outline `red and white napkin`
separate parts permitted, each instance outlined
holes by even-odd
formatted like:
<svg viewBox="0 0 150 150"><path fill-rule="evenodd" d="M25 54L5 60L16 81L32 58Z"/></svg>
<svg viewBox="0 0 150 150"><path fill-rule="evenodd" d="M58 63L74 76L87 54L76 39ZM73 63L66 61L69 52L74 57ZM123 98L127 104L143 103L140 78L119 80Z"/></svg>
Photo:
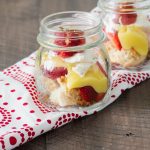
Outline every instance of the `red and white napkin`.
<svg viewBox="0 0 150 150"><path fill-rule="evenodd" d="M115 71L112 71L112 87L111 92L110 99L98 109L93 112L84 111L77 113L69 111L67 112L60 112L53 108L47 108L43 105L37 100L37 90L35 85L34 70L35 57L36 53L33 53L28 57L24 59L12 66L0 72L0 149L12 149L26 142L31 140L37 136L41 134L50 130L55 129L77 118L92 114L96 112L101 110L113 102L127 89L131 88L137 84L145 80L150 77L150 71L144 72Z"/></svg>

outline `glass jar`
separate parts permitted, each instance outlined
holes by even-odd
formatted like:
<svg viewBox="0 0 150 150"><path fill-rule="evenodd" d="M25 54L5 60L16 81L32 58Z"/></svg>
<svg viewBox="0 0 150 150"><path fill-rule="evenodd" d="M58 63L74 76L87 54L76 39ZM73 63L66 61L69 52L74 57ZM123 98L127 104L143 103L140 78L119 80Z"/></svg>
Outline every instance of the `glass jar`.
<svg viewBox="0 0 150 150"><path fill-rule="evenodd" d="M101 10L103 18L103 29L106 35L107 39L105 43L113 68L118 69L116 68L123 69L136 69L141 70L141 69L145 70L150 69L150 1L148 0L99 0L98 5L98 6Z"/></svg>
<svg viewBox="0 0 150 150"><path fill-rule="evenodd" d="M40 32L37 38L40 47L37 53L36 66L36 82L39 93L39 100L47 106L55 106L59 109L68 108L75 108L94 109L100 107L102 103L106 102L108 96L108 92L110 88L110 67L107 55L105 52L103 44L104 38L103 32L101 32L101 22L96 20L98 19L91 14L86 12L70 11L68 12L63 12L50 15L46 17L41 21Z"/></svg>

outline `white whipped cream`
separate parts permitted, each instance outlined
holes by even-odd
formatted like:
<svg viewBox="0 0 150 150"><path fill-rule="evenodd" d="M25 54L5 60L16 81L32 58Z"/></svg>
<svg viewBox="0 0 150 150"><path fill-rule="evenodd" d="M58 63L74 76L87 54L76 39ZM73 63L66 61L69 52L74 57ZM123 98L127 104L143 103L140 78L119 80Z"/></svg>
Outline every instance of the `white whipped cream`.
<svg viewBox="0 0 150 150"><path fill-rule="evenodd" d="M79 75L79 76L83 77L91 66L91 64L89 63L82 63L78 64L74 67L71 69Z"/></svg>
<svg viewBox="0 0 150 150"><path fill-rule="evenodd" d="M91 50L85 50L84 52L78 53L77 53L71 57L67 58L64 59L65 62L72 63L77 63L79 62L84 63L84 62L88 63L86 62L91 63L95 63L97 60L97 54L95 50L93 49Z"/></svg>
<svg viewBox="0 0 150 150"><path fill-rule="evenodd" d="M48 58L51 59L53 57L57 56L56 53L50 50L48 53Z"/></svg>
<svg viewBox="0 0 150 150"><path fill-rule="evenodd" d="M50 60L48 60L44 62L44 69L50 71L51 71L55 68L55 64Z"/></svg>

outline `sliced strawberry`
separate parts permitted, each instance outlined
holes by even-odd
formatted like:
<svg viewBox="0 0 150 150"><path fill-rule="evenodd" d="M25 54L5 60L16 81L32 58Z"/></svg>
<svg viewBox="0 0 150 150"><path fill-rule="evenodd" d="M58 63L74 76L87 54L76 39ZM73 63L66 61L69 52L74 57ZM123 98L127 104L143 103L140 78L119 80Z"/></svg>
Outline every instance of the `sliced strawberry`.
<svg viewBox="0 0 150 150"><path fill-rule="evenodd" d="M54 35L56 35L59 37L55 39L54 43L59 46L66 47L70 47L77 46L85 44L85 38L81 36L85 35L84 34L84 32L80 30L65 30L67 31L58 32ZM74 52L60 51L62 52L57 52L58 55L64 58L70 57L77 53L78 52Z"/></svg>
<svg viewBox="0 0 150 150"><path fill-rule="evenodd" d="M118 33L117 32L113 34L115 35L112 37L112 41L113 40L115 45L117 49L121 50L122 48L121 44L118 37Z"/></svg>
<svg viewBox="0 0 150 150"><path fill-rule="evenodd" d="M48 76L46 77L50 78L54 80L62 76L65 76L68 72L66 68L62 67L56 67L51 71L45 70L43 71L45 76Z"/></svg>
<svg viewBox="0 0 150 150"><path fill-rule="evenodd" d="M119 22L120 20L123 25L129 25L135 23L137 18L137 13L135 12L133 4L135 4L131 2L128 2L120 4L120 7L115 10L119 13L116 13L116 16L113 20L114 22L118 24L121 22Z"/></svg>
<svg viewBox="0 0 150 150"><path fill-rule="evenodd" d="M56 54L63 58L67 58L72 56L78 52L73 52L61 51L57 51Z"/></svg>
<svg viewBox="0 0 150 150"><path fill-rule="evenodd" d="M85 38L83 37L84 33L83 31L79 30L68 30L64 31L58 32L54 35L56 35L59 37L55 39L54 43L59 46L68 47L78 46L81 45L85 44Z"/></svg>
<svg viewBox="0 0 150 150"><path fill-rule="evenodd" d="M101 72L107 77L107 74L99 62L97 62L97 64Z"/></svg>
<svg viewBox="0 0 150 150"><path fill-rule="evenodd" d="M90 102L96 100L96 99L98 95L98 93L90 86L84 86L86 87L82 87L79 89L81 98L88 102Z"/></svg>
<svg viewBox="0 0 150 150"><path fill-rule="evenodd" d="M59 31L61 32L57 31L59 32L55 32L55 35L62 38L67 36L67 33L64 31Z"/></svg>
<svg viewBox="0 0 150 150"><path fill-rule="evenodd" d="M122 14L121 17L121 21L123 25L129 25L135 23L137 16L137 14L133 13L131 14Z"/></svg>
<svg viewBox="0 0 150 150"><path fill-rule="evenodd" d="M105 94L106 93L99 93L96 98L96 100L97 102L102 100L104 98Z"/></svg>
<svg viewBox="0 0 150 150"><path fill-rule="evenodd" d="M133 13L127 14L116 14L115 18L113 20L114 23L119 24L121 23L123 25L127 25L134 24L136 22L137 14L132 12Z"/></svg>
<svg viewBox="0 0 150 150"><path fill-rule="evenodd" d="M70 30L67 34L68 42L69 40L67 47L77 46L85 44L85 38L83 37L84 33L83 31L77 30Z"/></svg>
<svg viewBox="0 0 150 150"><path fill-rule="evenodd" d="M59 38L55 40L55 44L59 46L65 46L66 45L66 41L62 38Z"/></svg>
<svg viewBox="0 0 150 150"><path fill-rule="evenodd" d="M108 37L109 40L113 42L113 43L116 48L116 49L121 50L122 48L121 44L118 37L118 33L116 32L112 33L106 33Z"/></svg>

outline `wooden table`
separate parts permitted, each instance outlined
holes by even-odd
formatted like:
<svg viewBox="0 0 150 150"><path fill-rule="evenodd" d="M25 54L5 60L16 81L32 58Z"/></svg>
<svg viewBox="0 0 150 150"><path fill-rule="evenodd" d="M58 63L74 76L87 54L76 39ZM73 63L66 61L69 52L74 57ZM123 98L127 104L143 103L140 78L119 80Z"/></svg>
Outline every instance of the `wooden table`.
<svg viewBox="0 0 150 150"><path fill-rule="evenodd" d="M150 80L144 82L130 90L128 90L114 103L102 111L94 115L90 116L80 119L74 121L56 130L49 132L16 149L19 150L61 150L105 150L109 149L114 150L150 150ZM90 11L95 5L96 7L97 0L0 0L0 70L13 64L23 58L27 56L39 47L36 41L36 36L38 32L39 25L39 21L46 15L60 11L71 10L77 10Z"/></svg>

